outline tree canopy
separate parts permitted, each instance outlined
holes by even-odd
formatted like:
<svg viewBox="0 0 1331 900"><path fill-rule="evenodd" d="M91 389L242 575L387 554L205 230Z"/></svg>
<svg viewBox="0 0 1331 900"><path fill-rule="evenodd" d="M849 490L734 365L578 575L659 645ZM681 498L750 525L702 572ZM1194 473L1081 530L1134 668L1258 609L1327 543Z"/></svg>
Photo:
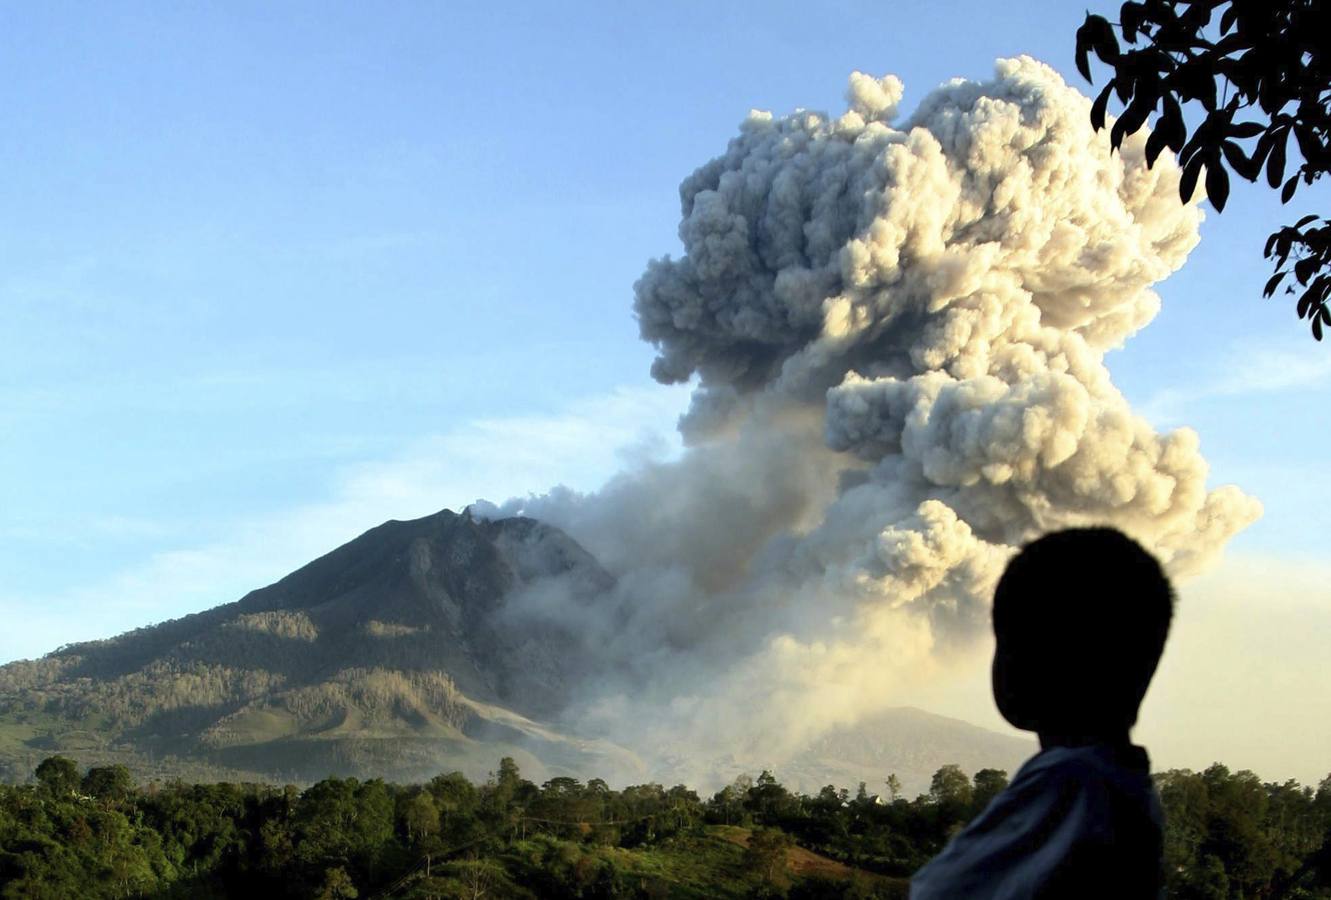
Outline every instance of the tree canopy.
<svg viewBox="0 0 1331 900"><path fill-rule="evenodd" d="M559 900L677 897L741 900L758 897L806 900L905 898L908 878L1007 785L1006 772L984 768L970 777L955 764L937 770L928 792L908 801L828 785L813 796L790 790L771 772L739 778L706 801L686 787L643 784L620 788L559 774L537 786L509 758L481 785L453 772L414 786L331 777L303 789L259 784L188 784L176 781L139 786L118 766L94 767L85 773L70 759L54 756L38 765L36 784L0 785L0 898L191 898L430 898L496 897ZM1188 900L1278 897L1331 900L1331 775L1317 786L1264 782L1255 775L1216 764L1202 772L1170 771L1156 775L1164 811L1168 896Z"/></svg>
<svg viewBox="0 0 1331 900"><path fill-rule="evenodd" d="M1263 177L1287 204L1299 190L1319 180L1331 166L1331 39L1331 5L1319 0L1147 0L1122 4L1117 24L1090 13L1076 35L1076 66L1092 83L1091 55L1111 67L1112 74L1092 105L1091 120L1097 130L1106 126L1108 103L1115 96L1124 108L1110 130L1114 148L1156 116L1146 148L1148 166L1168 147L1177 153L1183 170L1180 186L1181 200L1190 200L1203 173L1206 192L1217 212L1224 210L1230 191L1230 173L1254 182ZM1331 325L1331 221L1311 213L1269 235L1263 252L1275 268L1263 291L1268 298L1283 284L1287 294L1297 294L1296 313L1309 322L1313 337L1321 341L1324 326Z"/></svg>

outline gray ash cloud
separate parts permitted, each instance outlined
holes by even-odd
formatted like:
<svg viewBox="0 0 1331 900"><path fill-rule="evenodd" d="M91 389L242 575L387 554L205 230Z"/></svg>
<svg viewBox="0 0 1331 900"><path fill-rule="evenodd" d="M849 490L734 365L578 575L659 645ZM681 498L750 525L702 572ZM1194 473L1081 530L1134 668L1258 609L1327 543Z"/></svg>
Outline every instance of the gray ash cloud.
<svg viewBox="0 0 1331 900"><path fill-rule="evenodd" d="M564 609L622 661L623 680L599 683L578 714L644 751L675 745L761 751L774 760L821 733L905 700L915 679L932 677L986 627L988 596L1005 560L1020 543L1050 529L1090 523L1113 524L1141 539L1180 577L1197 571L1261 512L1258 502L1232 487L1210 489L1196 434L1185 428L1161 435L1131 409L1111 380L1103 356L1151 321L1161 304L1152 286L1179 268L1198 241L1199 208L1178 203L1179 168L1168 155L1146 168L1143 133L1126 140L1118 155L1088 125L1089 101L1045 65L1024 58L999 61L993 81L945 83L900 122L901 82L853 74L843 115L751 113L725 151L681 184L683 257L652 261L634 289L641 334L659 351L651 372L662 383L696 381L692 407L680 424L689 446L682 459L628 470L592 496L562 491L508 502L491 514L520 512L558 524L589 548L619 579L599 602Z"/></svg>

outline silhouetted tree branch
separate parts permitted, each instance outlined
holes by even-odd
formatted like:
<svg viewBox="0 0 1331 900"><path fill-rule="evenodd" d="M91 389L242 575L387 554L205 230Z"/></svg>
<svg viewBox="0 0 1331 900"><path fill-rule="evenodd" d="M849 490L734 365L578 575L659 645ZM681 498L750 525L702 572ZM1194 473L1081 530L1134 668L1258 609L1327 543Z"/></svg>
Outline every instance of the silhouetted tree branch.
<svg viewBox="0 0 1331 900"><path fill-rule="evenodd" d="M1287 203L1299 189L1320 179L1331 166L1331 81L1327 50L1331 43L1331 5L1321 0L1147 0L1122 4L1118 24L1089 13L1076 35L1076 64L1082 75L1093 82L1089 60L1092 54L1114 70L1094 102L1090 119L1097 130L1105 126L1108 102L1115 95L1125 108L1111 127L1111 144L1118 149L1124 137L1141 129L1153 113L1157 116L1145 149L1149 166L1167 146L1176 152L1184 169L1179 189L1184 203L1191 198L1204 168L1206 192L1217 211L1223 211L1230 191L1230 172L1255 183L1261 176ZM1324 326L1331 325L1331 220L1309 214L1270 235L1263 251L1275 268L1263 291L1268 298L1284 283L1286 293L1299 294L1296 309L1300 318L1309 320L1314 339L1321 340ZM1190 131L1182 107L1194 103L1204 115ZM1300 165L1287 172L1287 153L1292 149L1303 159Z"/></svg>

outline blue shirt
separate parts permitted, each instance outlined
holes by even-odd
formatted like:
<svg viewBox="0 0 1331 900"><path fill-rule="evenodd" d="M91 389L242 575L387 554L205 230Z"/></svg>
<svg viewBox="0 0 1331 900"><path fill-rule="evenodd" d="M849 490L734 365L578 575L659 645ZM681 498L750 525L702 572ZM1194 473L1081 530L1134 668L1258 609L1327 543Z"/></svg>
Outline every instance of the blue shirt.
<svg viewBox="0 0 1331 900"><path fill-rule="evenodd" d="M1151 779L1146 751L1138 746L1093 745L1080 747L1056 747L1040 752L1025 763L1011 782L970 825L956 835L941 853L916 873L911 883L911 900L1017 900L1021 898L1111 898L1156 900L1163 892L1163 814Z"/></svg>

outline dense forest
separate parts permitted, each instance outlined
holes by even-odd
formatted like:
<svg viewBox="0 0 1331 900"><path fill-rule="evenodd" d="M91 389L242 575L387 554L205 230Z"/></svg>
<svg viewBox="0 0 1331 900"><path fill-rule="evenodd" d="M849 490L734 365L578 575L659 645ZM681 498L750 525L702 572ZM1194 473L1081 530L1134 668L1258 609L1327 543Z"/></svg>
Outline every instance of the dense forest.
<svg viewBox="0 0 1331 900"><path fill-rule="evenodd" d="M457 773L440 775L423 785L399 786L376 780L329 778L304 789L256 784L136 784L123 766L93 767L82 773L73 761L57 755L41 762L30 785L0 785L0 895L6 898L251 897L553 898L684 897L872 898L906 896L908 877L1007 784L1006 772L986 768L969 777L956 765L937 770L930 791L910 801L900 796L896 778L889 775L878 794L862 783L854 792L828 785L813 796L790 792L769 773L741 778L705 800L686 787L649 784L613 790L604 781L556 777L539 786L525 779L510 758L479 786ZM1169 771L1157 776L1167 818L1166 859L1171 898L1331 897L1331 775L1315 789L1292 782L1263 784L1252 772L1232 772L1218 763L1203 772Z"/></svg>

